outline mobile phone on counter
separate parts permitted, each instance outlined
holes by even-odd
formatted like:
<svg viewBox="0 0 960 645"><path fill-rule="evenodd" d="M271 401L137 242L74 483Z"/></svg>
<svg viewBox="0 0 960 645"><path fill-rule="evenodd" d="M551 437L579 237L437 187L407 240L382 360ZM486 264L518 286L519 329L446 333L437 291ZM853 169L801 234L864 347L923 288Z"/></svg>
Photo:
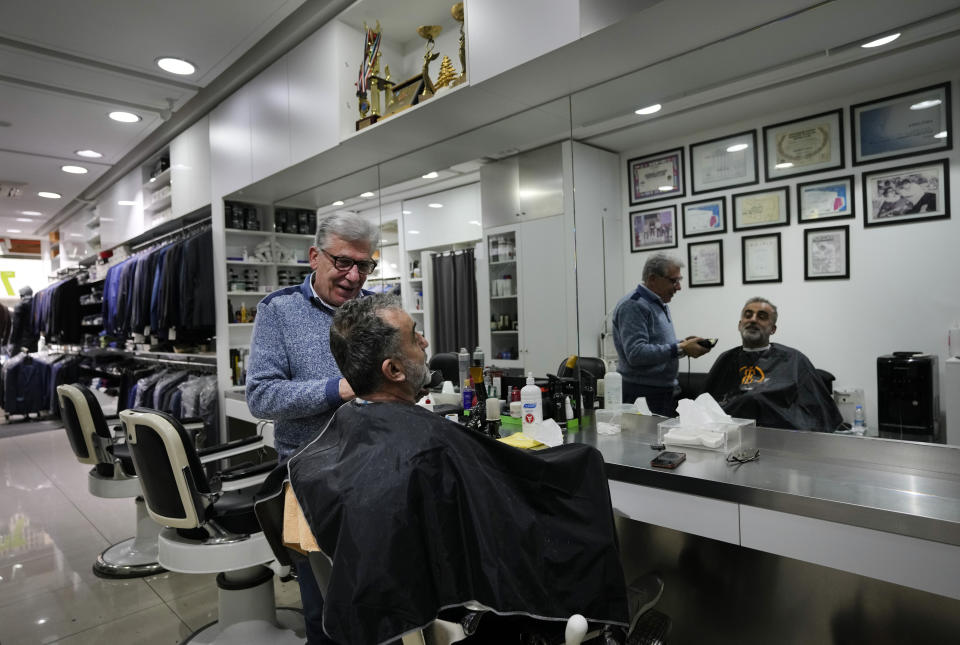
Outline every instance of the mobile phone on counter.
<svg viewBox="0 0 960 645"><path fill-rule="evenodd" d="M651 462L651 466L660 468L675 469L686 459L686 454L681 452L665 451L657 455Z"/></svg>

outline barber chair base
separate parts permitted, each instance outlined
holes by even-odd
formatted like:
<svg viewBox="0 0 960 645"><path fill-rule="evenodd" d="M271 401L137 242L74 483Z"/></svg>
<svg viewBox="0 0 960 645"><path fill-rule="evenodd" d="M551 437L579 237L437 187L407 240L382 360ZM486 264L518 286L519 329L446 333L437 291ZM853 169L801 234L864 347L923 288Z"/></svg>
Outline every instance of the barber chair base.
<svg viewBox="0 0 960 645"><path fill-rule="evenodd" d="M135 536L112 545L100 553L93 567L94 574L103 578L123 579L148 576L162 573L166 570L158 561L158 538L161 528L149 515L142 497L136 497L137 531ZM131 480L136 484L139 492L139 481Z"/></svg>
<svg viewBox="0 0 960 645"><path fill-rule="evenodd" d="M122 477L118 478L106 477L96 472L96 469L92 469L88 474L88 489L90 493L97 497L110 499L123 498L138 498L142 493L140 482L137 477Z"/></svg>

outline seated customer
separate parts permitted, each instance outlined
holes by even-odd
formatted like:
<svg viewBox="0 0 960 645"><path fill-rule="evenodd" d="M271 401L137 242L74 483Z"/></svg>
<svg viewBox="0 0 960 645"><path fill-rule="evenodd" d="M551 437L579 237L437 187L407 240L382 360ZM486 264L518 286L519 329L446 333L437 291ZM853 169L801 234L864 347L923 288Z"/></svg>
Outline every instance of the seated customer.
<svg viewBox="0 0 960 645"><path fill-rule="evenodd" d="M502 620L496 613L538 618L537 624L562 628L567 618L578 612L592 622L625 626L628 601L617 548L608 485L599 451L579 443L533 452L522 451L469 430L414 404L429 379L424 339L395 296L378 295L346 302L337 312L330 332L332 354L358 399L339 408L319 435L290 458L285 474L319 548L332 559L331 573L325 596L323 623L326 633L342 645L386 642L473 602L496 611L481 618L479 631ZM276 499L278 486L266 499Z"/></svg>
<svg viewBox="0 0 960 645"><path fill-rule="evenodd" d="M830 392L807 357L795 349L779 344L770 343L769 338L777 329L777 308L765 298L754 297L747 301L742 310L739 325L743 345L725 352L718 357L708 375L704 390L712 395L726 412L734 417L755 419L758 426L832 432L842 425L842 418Z"/></svg>

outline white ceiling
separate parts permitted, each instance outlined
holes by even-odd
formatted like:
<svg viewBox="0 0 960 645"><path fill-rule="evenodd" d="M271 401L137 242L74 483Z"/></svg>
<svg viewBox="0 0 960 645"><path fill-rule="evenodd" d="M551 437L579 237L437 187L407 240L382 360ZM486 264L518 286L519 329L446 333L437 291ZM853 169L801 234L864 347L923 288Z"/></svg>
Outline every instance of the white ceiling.
<svg viewBox="0 0 960 645"><path fill-rule="evenodd" d="M306 0L0 0L0 185L23 184L21 198L0 197L0 238L12 229L31 234L128 153L174 113L303 4ZM197 73L188 77L169 75L154 64L162 56L184 57L197 67ZM141 115L141 122L124 125L107 119L108 111L125 110ZM81 159L74 151L89 148L103 153L103 159ZM88 174L72 175L59 170L65 164L86 166ZM53 200L37 197L38 190L60 193L63 198ZM25 216L21 211L38 211L42 216Z"/></svg>

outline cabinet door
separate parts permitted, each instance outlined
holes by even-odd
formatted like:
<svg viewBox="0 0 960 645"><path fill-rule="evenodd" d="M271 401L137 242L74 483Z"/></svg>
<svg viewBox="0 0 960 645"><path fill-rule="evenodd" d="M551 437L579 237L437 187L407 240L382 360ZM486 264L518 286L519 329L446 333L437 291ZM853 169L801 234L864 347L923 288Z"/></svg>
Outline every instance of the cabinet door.
<svg viewBox="0 0 960 645"><path fill-rule="evenodd" d="M521 246L518 256L520 267L520 304L523 312L520 317L521 337L523 345L521 356L525 371L530 371L539 376L555 372L562 359L577 350L567 347L567 298L565 279L565 251L564 228L560 216L526 222L521 227Z"/></svg>
<svg viewBox="0 0 960 645"><path fill-rule="evenodd" d="M523 221L556 215L564 213L562 157L560 143L520 154L518 164L519 202L520 216Z"/></svg>
<svg viewBox="0 0 960 645"><path fill-rule="evenodd" d="M487 229L504 225L516 224L519 219L520 210L519 203L519 185L518 158L514 156L481 167L481 186L480 195L483 226Z"/></svg>

